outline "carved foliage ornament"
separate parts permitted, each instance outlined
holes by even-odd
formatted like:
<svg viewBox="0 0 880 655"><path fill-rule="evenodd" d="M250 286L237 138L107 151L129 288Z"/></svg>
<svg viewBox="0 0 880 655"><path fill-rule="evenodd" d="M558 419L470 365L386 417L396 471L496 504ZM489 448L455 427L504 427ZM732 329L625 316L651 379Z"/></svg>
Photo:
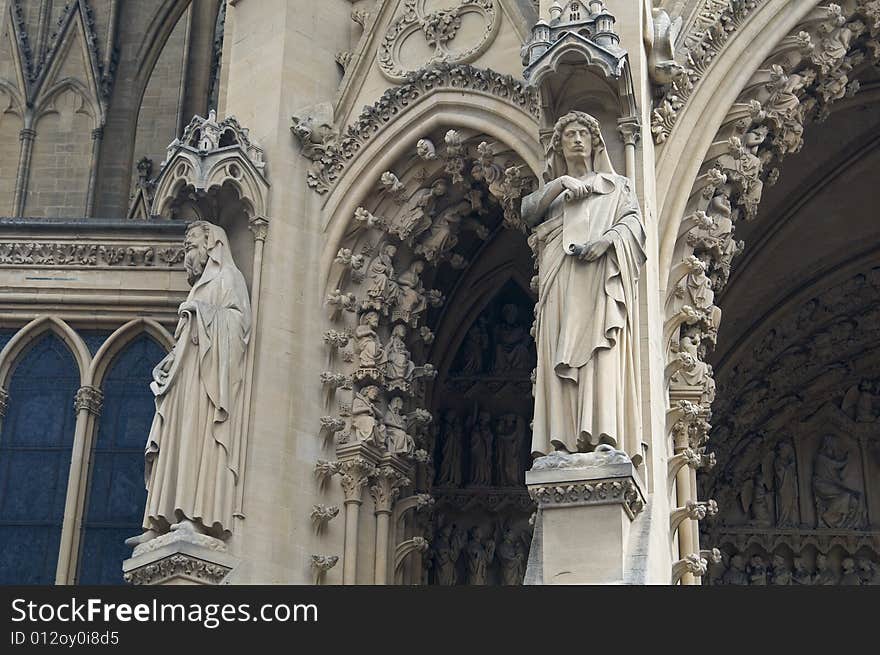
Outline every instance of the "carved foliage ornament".
<svg viewBox="0 0 880 655"><path fill-rule="evenodd" d="M536 119L541 115L537 90L512 77L487 69L481 69L465 64L451 65L447 63L439 63L409 74L401 86L388 89L373 105L365 107L360 116L339 135L329 128L320 136L311 128L299 128L304 119L294 119L293 131L303 146L303 154L312 161L307 173L308 186L321 194L328 193L349 163L367 142L387 124L424 96L441 89L468 90L492 95L511 103ZM363 220L370 220L366 214Z"/></svg>
<svg viewBox="0 0 880 655"><path fill-rule="evenodd" d="M407 0L404 5L404 11L388 28L377 53L377 58L380 70L390 81L401 82L411 73L424 66L439 63L464 63L472 61L482 54L492 42L500 24L500 16L494 0L461 0L457 6L440 9L433 8L431 0ZM454 43L462 25L462 17L472 14L482 20L484 28L475 44L468 43L463 49ZM434 51L427 61L408 61L404 54L411 39L423 40ZM419 44L419 50L425 48Z"/></svg>

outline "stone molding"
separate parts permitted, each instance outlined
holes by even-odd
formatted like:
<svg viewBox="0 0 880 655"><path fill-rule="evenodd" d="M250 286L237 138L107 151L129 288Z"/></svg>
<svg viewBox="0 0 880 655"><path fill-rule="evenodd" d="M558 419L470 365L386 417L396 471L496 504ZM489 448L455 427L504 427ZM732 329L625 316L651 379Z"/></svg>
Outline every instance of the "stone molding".
<svg viewBox="0 0 880 655"><path fill-rule="evenodd" d="M401 86L388 89L372 106L366 107L359 117L340 134L333 130L327 130L317 135L306 118L293 117L291 129L303 145L303 155L313 161L307 172L308 186L321 195L329 192L348 165L365 145L387 124L428 95L442 90L470 91L494 96L517 107L538 121L541 112L537 89L530 87L509 75L500 74L490 69L480 69L467 64L450 64L442 63L408 74Z"/></svg>
<svg viewBox="0 0 880 655"><path fill-rule="evenodd" d="M182 578L199 584L216 585L220 583L232 569L223 565L210 562L185 554L175 554L164 558L154 563L135 569L124 574L125 581L134 585L158 585L175 578Z"/></svg>
<svg viewBox="0 0 880 655"><path fill-rule="evenodd" d="M30 266L42 268L49 267L110 269L119 268L166 268L176 270L183 270L184 251L182 247L156 243L144 244L143 242L101 243L34 241L0 241L0 267L11 267Z"/></svg>
<svg viewBox="0 0 880 655"><path fill-rule="evenodd" d="M526 472L526 481L531 498L543 509L570 506L621 505L631 521L642 511L645 505L645 496L635 469L631 463L595 467L588 469L561 469Z"/></svg>

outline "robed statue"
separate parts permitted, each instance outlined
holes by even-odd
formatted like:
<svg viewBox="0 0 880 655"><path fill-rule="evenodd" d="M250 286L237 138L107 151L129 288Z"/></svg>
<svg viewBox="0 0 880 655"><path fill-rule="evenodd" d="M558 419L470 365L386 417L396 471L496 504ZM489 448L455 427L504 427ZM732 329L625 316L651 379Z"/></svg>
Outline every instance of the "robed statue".
<svg viewBox="0 0 880 655"><path fill-rule="evenodd" d="M539 268L539 296L536 308L537 365L532 453L536 456L557 452L588 452L605 443L632 456L640 453L641 429L638 386L636 321L638 276L645 261L646 235L638 202L629 179L614 172L597 120L584 112L571 111L556 122L547 156L543 187L522 200L522 217L535 230L531 238Z"/></svg>
<svg viewBox="0 0 880 655"><path fill-rule="evenodd" d="M197 221L188 226L185 238L185 266L191 288L187 300L180 305L173 350L154 368L151 388L155 396L156 411L145 449L145 479L148 492L143 522L144 534L127 540L128 546L143 543L170 531L184 530L225 539L231 532L244 451L241 432L241 421L244 408L243 388L246 351L251 331L251 309L245 279L233 261L227 236L223 228L204 221Z"/></svg>

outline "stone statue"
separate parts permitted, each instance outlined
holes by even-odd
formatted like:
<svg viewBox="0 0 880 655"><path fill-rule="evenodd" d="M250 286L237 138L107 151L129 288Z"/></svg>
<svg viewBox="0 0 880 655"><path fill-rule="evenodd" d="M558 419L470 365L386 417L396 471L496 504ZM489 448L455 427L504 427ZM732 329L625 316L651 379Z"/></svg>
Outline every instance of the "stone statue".
<svg viewBox="0 0 880 655"><path fill-rule="evenodd" d="M380 318L377 312L371 311L361 316L355 332L357 356L359 365L355 375L355 379L366 379L381 380L380 366L384 355L383 350L376 331L378 327Z"/></svg>
<svg viewBox="0 0 880 655"><path fill-rule="evenodd" d="M427 302L424 288L420 279L426 263L422 260L414 260L397 281L400 293L396 309L393 313L394 320L400 320L415 328L421 315L427 307Z"/></svg>
<svg viewBox="0 0 880 655"><path fill-rule="evenodd" d="M724 585L749 585L749 578L745 571L745 561L743 555L736 553L730 559L730 565L728 569L721 578Z"/></svg>
<svg viewBox="0 0 880 655"><path fill-rule="evenodd" d="M792 580L794 585L808 586L813 584L813 575L808 569L804 557L800 556L796 556L794 559L794 571L792 575Z"/></svg>
<svg viewBox="0 0 880 655"><path fill-rule="evenodd" d="M631 454L639 453L641 430L639 392L635 356L638 346L634 323L638 277L645 260L645 232L637 199L628 179L614 172L596 119L582 112L570 112L557 121L548 153L543 187L522 201L522 218L536 229L534 236L539 270L539 298L536 308L536 339L538 352L532 454L547 454L555 449L569 452L590 451L603 442Z"/></svg>
<svg viewBox="0 0 880 655"><path fill-rule="evenodd" d="M463 216L471 211L471 204L467 201L460 201L440 212L433 222L427 234L414 248L414 253L423 255L428 261L434 261L451 249L458 243L458 234L461 227Z"/></svg>
<svg viewBox="0 0 880 655"><path fill-rule="evenodd" d="M361 442L366 442L378 446L383 446L385 442L384 426L381 422L382 413L377 404L381 391L377 385L370 385L354 393L354 397L351 410L352 416L351 423L355 438Z"/></svg>
<svg viewBox="0 0 880 655"><path fill-rule="evenodd" d="M490 486L492 482L492 449L493 435L491 429L491 415L485 411L481 411L472 427L470 434L470 485L475 486Z"/></svg>
<svg viewBox="0 0 880 655"><path fill-rule="evenodd" d="M485 372L485 357L489 342L488 332L486 326L486 318L480 317L471 327L466 335L463 350L461 368L458 374L468 376L481 374Z"/></svg>
<svg viewBox="0 0 880 655"><path fill-rule="evenodd" d="M813 474L812 487L816 505L819 527L857 529L863 527L865 522L865 513L860 492L844 483L844 473L848 463L849 456L845 449L841 449L836 438L832 435L826 435L816 456Z"/></svg>
<svg viewBox="0 0 880 655"><path fill-rule="evenodd" d="M830 566L826 555L820 553L816 555L816 572L813 581L813 585L835 585L839 584L839 579L837 575Z"/></svg>
<svg viewBox="0 0 880 655"><path fill-rule="evenodd" d="M495 547L494 541L490 539L483 540L481 526L474 526L471 530L469 540L465 548L468 576L467 585L488 585L488 567L494 559Z"/></svg>
<svg viewBox="0 0 880 655"><path fill-rule="evenodd" d="M438 179L429 187L419 189L409 200L406 207L389 227L389 232L404 241L412 237L416 237L430 227L435 210L437 199L446 194L448 187L445 179Z"/></svg>
<svg viewBox="0 0 880 655"><path fill-rule="evenodd" d="M187 299L180 305L175 347L153 370L153 381L150 386L156 398L156 411L145 448L145 480L148 493L142 526L144 533L125 542L134 547L172 530L184 530L225 539L232 532L236 490L245 454L240 429L242 414L245 410L243 392L245 357L251 331L251 310L247 287L243 276L234 263L225 230L202 220L188 225L185 238L185 265L191 289Z"/></svg>
<svg viewBox="0 0 880 655"><path fill-rule="evenodd" d="M504 529L502 539L497 549L497 554L501 564L501 583L506 586L517 585L521 585L525 569L526 555L522 545L515 537L513 530L508 527Z"/></svg>
<svg viewBox="0 0 880 655"><path fill-rule="evenodd" d="M793 574L784 556L777 554L772 557L772 584L776 586L788 586L793 584Z"/></svg>
<svg viewBox="0 0 880 655"><path fill-rule="evenodd" d="M868 380L863 380L857 385L852 387L845 395L841 406L842 411L847 414L850 418L860 423L875 422L878 415L875 408L880 400L880 394L878 394L878 384L873 384Z"/></svg>
<svg viewBox="0 0 880 655"><path fill-rule="evenodd" d="M397 284L394 279L393 259L397 251L397 247L392 244L385 244L382 248L380 254L376 256L370 264L368 271L369 282L366 292L367 299L363 302L363 309L371 309L388 314L388 308L396 302L398 290Z"/></svg>
<svg viewBox="0 0 880 655"><path fill-rule="evenodd" d="M502 321L494 328L495 356L492 372L497 375L501 375L519 372L528 372L535 366L529 348L530 338L528 328L519 322L519 308L513 304L505 304L501 311Z"/></svg>
<svg viewBox="0 0 880 655"><path fill-rule="evenodd" d="M777 445L774 466L777 526L782 527L797 527L799 523L799 497L795 453L791 442L786 440L781 442Z"/></svg>
<svg viewBox="0 0 880 655"><path fill-rule="evenodd" d="M397 324L392 330L390 339L385 347L384 360L384 375L387 391L398 390L405 392L410 391L415 366L411 359L411 354L405 343L407 329L405 325Z"/></svg>
<svg viewBox="0 0 880 655"><path fill-rule="evenodd" d="M767 586L767 568L763 557L759 554L754 554L751 558L747 567L747 572L749 581L749 585L756 586Z"/></svg>
<svg viewBox="0 0 880 655"><path fill-rule="evenodd" d="M456 564L464 544L464 535L452 524L442 526L433 541L432 561L435 573L435 583L443 586L452 586L457 584Z"/></svg>
<svg viewBox="0 0 880 655"><path fill-rule="evenodd" d="M462 428L461 421L454 409L450 409L445 412L442 421L442 432L443 438L442 457L437 484L443 486L458 487L461 483Z"/></svg>
<svg viewBox="0 0 880 655"><path fill-rule="evenodd" d="M840 583L842 585L858 586L862 584L862 581L856 568L856 564L854 559L850 557L844 557L841 562L841 569L842 571Z"/></svg>
<svg viewBox="0 0 880 655"><path fill-rule="evenodd" d="M525 437L525 421L516 414L505 414L498 419L495 432L498 476L497 481L498 485L505 486L515 486L521 483L521 475L520 452L521 444Z"/></svg>
<svg viewBox="0 0 880 655"><path fill-rule="evenodd" d="M390 400L388 411L384 414L383 422L385 427L386 443L389 452L397 454L404 454L411 455L415 450L415 444L413 439L408 433L406 427L406 418L402 415L403 405L403 398L396 396Z"/></svg>
<svg viewBox="0 0 880 655"><path fill-rule="evenodd" d="M880 576L877 575L878 571L878 565L873 562L867 557L860 557L858 560L858 568L860 580L862 585L873 585L880 584Z"/></svg>

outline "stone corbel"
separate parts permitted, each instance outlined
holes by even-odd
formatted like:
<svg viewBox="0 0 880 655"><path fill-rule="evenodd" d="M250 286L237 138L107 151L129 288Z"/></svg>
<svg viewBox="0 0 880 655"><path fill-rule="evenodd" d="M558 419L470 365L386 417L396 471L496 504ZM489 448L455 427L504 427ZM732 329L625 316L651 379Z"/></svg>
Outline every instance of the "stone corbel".
<svg viewBox="0 0 880 655"><path fill-rule="evenodd" d="M333 568L338 562L339 556L334 555L330 556L326 555L311 555L311 566L315 571L315 586L319 585L323 582L326 572Z"/></svg>
<svg viewBox="0 0 880 655"><path fill-rule="evenodd" d="M676 478L680 470L686 466L696 470L702 465L703 460L703 456L693 449L689 448L685 448L669 459L667 463L667 488L671 496L673 491Z"/></svg>
<svg viewBox="0 0 880 655"><path fill-rule="evenodd" d="M323 532L329 522L339 514L340 509L337 505L331 506L326 506L322 504L315 504L312 509L311 516L317 535Z"/></svg>
<svg viewBox="0 0 880 655"><path fill-rule="evenodd" d="M419 552L423 553L427 551L429 544L428 540L422 537L416 536L397 545L394 556L394 568L395 576L398 575L407 557L414 552Z"/></svg>
<svg viewBox="0 0 880 655"><path fill-rule="evenodd" d="M676 585L680 582L685 575L689 573L697 577L705 575L709 562L698 553L692 553L674 563L672 567L671 584Z"/></svg>
<svg viewBox="0 0 880 655"><path fill-rule="evenodd" d="M684 507L675 508L670 515L670 540L674 539L676 533L682 522L689 519L695 521L700 521L708 517L717 515L718 511L718 505L714 500L702 501L689 500Z"/></svg>

